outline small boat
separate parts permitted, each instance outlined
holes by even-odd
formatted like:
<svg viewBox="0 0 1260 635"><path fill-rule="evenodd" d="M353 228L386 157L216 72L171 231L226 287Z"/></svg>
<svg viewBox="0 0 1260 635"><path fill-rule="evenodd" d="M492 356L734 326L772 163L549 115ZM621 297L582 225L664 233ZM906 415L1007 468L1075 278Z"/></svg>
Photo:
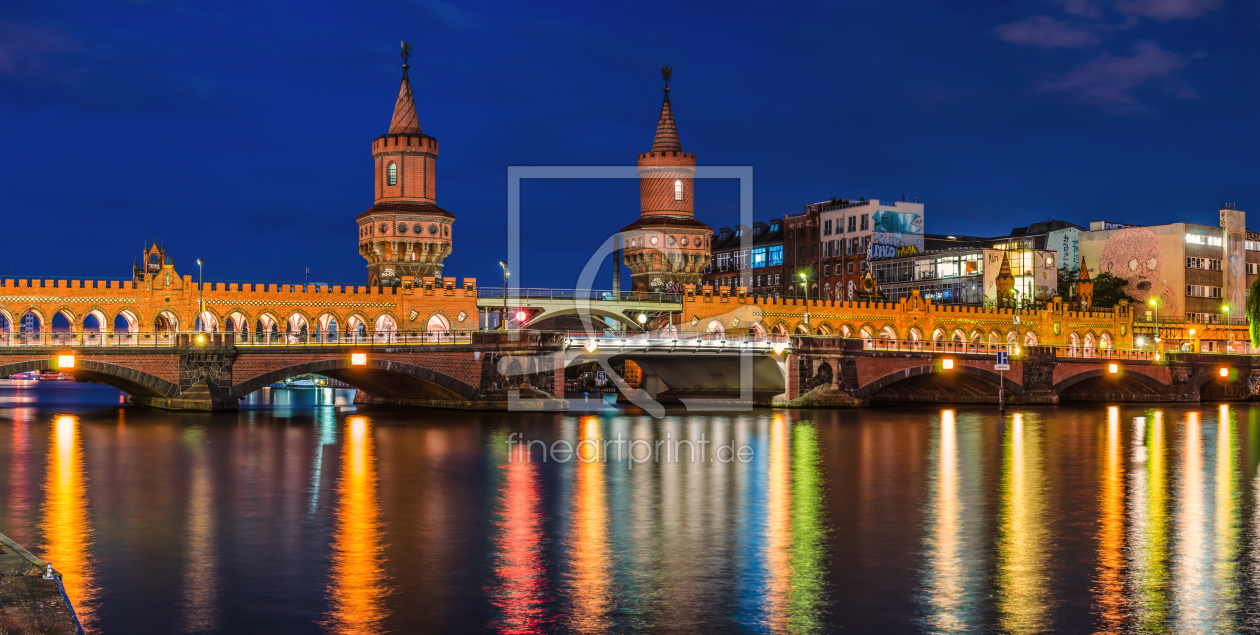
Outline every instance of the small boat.
<svg viewBox="0 0 1260 635"><path fill-rule="evenodd" d="M310 389L317 388L316 384L311 379L299 379L289 383L287 387L293 389Z"/></svg>
<svg viewBox="0 0 1260 635"><path fill-rule="evenodd" d="M288 387L287 382L283 381L278 381L273 383L268 386L274 388L284 388Z"/></svg>

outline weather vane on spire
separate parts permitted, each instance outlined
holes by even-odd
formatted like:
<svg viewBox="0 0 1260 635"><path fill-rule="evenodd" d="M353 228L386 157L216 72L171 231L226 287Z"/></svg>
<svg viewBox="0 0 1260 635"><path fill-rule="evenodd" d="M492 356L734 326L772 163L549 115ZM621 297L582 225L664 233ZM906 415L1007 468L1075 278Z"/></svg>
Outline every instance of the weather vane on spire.
<svg viewBox="0 0 1260 635"><path fill-rule="evenodd" d="M662 77L665 83L665 89L668 90L668 85L671 79L672 73L672 66L663 66L661 67Z"/></svg>
<svg viewBox="0 0 1260 635"><path fill-rule="evenodd" d="M408 61L413 47L411 43L402 40L401 45L401 56L404 62L403 69L409 69Z"/></svg>

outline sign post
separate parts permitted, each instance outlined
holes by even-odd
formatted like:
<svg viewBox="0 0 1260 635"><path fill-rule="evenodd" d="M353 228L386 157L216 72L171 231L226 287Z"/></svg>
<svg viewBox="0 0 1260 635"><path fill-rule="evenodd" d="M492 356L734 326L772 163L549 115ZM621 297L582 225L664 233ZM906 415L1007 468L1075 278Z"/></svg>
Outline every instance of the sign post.
<svg viewBox="0 0 1260 635"><path fill-rule="evenodd" d="M999 413L1004 412L1004 372L1010 369L1008 354L1006 351L999 351L997 354L997 359L994 365L994 370L999 371L1001 379L999 386Z"/></svg>

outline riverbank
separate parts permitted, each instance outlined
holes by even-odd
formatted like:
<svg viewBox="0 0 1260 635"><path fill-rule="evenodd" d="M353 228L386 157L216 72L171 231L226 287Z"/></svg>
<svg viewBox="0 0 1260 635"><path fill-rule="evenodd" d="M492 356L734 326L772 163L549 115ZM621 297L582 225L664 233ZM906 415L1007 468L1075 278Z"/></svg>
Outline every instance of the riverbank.
<svg viewBox="0 0 1260 635"><path fill-rule="evenodd" d="M43 579L46 564L4 535L0 533L0 635L72 635L82 632L56 581Z"/></svg>

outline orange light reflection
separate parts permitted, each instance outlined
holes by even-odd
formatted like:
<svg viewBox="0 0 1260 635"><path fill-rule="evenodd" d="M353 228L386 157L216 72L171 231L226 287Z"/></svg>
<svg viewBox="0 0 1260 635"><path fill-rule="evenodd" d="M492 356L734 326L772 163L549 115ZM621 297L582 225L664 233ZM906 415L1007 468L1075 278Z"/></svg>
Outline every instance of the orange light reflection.
<svg viewBox="0 0 1260 635"><path fill-rule="evenodd" d="M339 504L337 509L329 594L332 606L326 626L334 633L357 634L378 633L385 614L385 599L389 592L384 571L384 549L382 544L373 437L370 420L362 416L349 417L343 449L341 472L338 485Z"/></svg>
<svg viewBox="0 0 1260 635"><path fill-rule="evenodd" d="M95 602L99 595L92 556L94 530L91 525L87 504L86 487L78 419L72 416L58 416L54 422L49 452L44 520L46 542L42 555L43 559L52 563L55 569L62 574L65 590L85 628L92 626L95 615Z"/></svg>

